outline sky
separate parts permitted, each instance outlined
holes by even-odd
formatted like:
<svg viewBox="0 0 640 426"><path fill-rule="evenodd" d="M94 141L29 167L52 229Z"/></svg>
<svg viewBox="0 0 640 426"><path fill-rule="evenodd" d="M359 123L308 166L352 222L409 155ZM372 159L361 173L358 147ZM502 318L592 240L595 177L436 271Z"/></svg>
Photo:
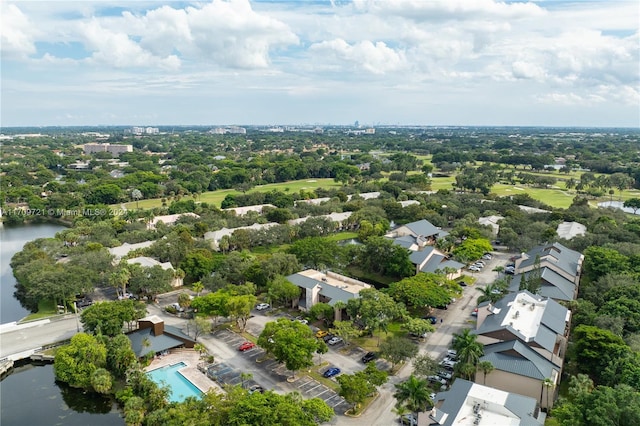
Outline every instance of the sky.
<svg viewBox="0 0 640 426"><path fill-rule="evenodd" d="M635 0L571 1L417 0L343 0L275 1L223 0L184 2L132 0L126 1L0 1L1 100L0 126L155 125L351 125L356 121L365 126L398 125L640 127L640 2Z"/></svg>

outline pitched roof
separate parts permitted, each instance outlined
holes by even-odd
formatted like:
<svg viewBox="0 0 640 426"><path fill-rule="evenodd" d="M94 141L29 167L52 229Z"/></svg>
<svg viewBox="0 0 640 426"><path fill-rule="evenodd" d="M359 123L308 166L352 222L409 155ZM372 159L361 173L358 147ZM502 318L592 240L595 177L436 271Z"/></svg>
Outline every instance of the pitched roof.
<svg viewBox="0 0 640 426"><path fill-rule="evenodd" d="M519 269L526 268L534 265L538 256L542 262L543 259L556 265L562 270L574 276L578 275L580 271L580 265L582 257L582 254L566 247L561 244L556 242L551 244L539 246L526 253L526 255L518 266Z"/></svg>
<svg viewBox="0 0 640 426"><path fill-rule="evenodd" d="M412 250L412 247L417 244L416 243L415 238L409 235L408 235L396 238L393 239L393 243L400 246L410 250Z"/></svg>
<svg viewBox="0 0 640 426"><path fill-rule="evenodd" d="M193 340L189 336L185 335L177 328L165 325L164 328L166 332L158 336L153 334L153 329L151 328L140 329L126 335L131 340L131 346L137 357L141 357L150 352L155 353L181 346L184 342L171 336L171 334L180 335L189 340ZM148 342L149 346L143 344ZM167 334L167 330L171 333Z"/></svg>
<svg viewBox="0 0 640 426"><path fill-rule="evenodd" d="M330 299L328 303L331 307L338 301L346 302L351 299L358 298L360 290L372 287L363 282L346 277L331 272L323 273L312 269L308 269L291 275L286 277L290 282L300 287L307 289L320 288L319 294Z"/></svg>
<svg viewBox="0 0 640 426"><path fill-rule="evenodd" d="M569 301L574 299L576 284L562 276L547 266L541 268L541 275L542 281L540 289L537 293L541 296L557 300L565 300ZM524 273L513 276L509 287L509 291L514 292L518 292L522 276L528 277L532 274L532 270Z"/></svg>
<svg viewBox="0 0 640 426"><path fill-rule="evenodd" d="M496 343L484 346L484 356L480 358L480 361L487 361L491 362L495 369L540 380L544 380L546 378L553 377L553 370L559 371L559 367L556 366L550 361L531 348L520 341L514 340Z"/></svg>
<svg viewBox="0 0 640 426"><path fill-rule="evenodd" d="M409 259L413 264L418 265L422 264L426 259L435 254L435 248L432 246L425 246L422 250L418 251L414 251L409 255Z"/></svg>
<svg viewBox="0 0 640 426"><path fill-rule="evenodd" d="M421 236L419 235L425 236L440 235L443 231L426 220L424 219L419 221L409 223L404 225L406 227L416 236Z"/></svg>

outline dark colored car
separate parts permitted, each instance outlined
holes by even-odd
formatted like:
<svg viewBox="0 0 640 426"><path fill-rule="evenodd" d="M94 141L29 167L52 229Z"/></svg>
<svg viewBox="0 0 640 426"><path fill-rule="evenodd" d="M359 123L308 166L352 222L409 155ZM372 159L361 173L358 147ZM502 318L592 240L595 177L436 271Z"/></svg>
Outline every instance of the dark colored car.
<svg viewBox="0 0 640 426"><path fill-rule="evenodd" d="M430 321L432 325L437 323L437 318L434 316L428 316L423 319Z"/></svg>
<svg viewBox="0 0 640 426"><path fill-rule="evenodd" d="M341 370L339 368L335 367L330 367L330 368L326 370L323 374L323 377L328 378L330 378L339 374L340 374Z"/></svg>
<svg viewBox="0 0 640 426"><path fill-rule="evenodd" d="M377 358L377 354L373 352L368 352L362 357L362 361L363 363L367 363Z"/></svg>
<svg viewBox="0 0 640 426"><path fill-rule="evenodd" d="M256 384L256 385L251 386L248 390L250 394L257 392L264 393L265 391L265 389L261 386Z"/></svg>

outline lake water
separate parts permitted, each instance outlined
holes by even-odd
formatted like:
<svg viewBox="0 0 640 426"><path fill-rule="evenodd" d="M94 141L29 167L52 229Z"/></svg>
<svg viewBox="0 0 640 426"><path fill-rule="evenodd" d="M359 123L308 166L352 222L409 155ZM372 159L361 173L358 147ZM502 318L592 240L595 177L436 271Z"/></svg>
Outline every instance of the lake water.
<svg viewBox="0 0 640 426"><path fill-rule="evenodd" d="M27 364L20 367L16 367L12 373L0 382L0 425L5 426L51 426L55 425L74 426L92 426L125 425L124 421L115 402L99 395L68 387L55 381L52 364L39 365Z"/></svg>
<svg viewBox="0 0 640 426"><path fill-rule="evenodd" d="M27 309L23 308L20 303L14 296L16 281L10 266L11 259L15 253L21 251L25 243L40 238L54 237L56 233L66 228L64 226L52 224L28 224L30 225L9 226L5 225L0 227L0 324L14 321L18 321L26 316L30 313Z"/></svg>
<svg viewBox="0 0 640 426"><path fill-rule="evenodd" d="M607 208L616 208L632 214L634 213L633 209L628 207L624 207L623 202L619 201L608 201L606 202L602 202L598 203L598 207ZM639 215L640 215L640 210L639 210L635 213Z"/></svg>

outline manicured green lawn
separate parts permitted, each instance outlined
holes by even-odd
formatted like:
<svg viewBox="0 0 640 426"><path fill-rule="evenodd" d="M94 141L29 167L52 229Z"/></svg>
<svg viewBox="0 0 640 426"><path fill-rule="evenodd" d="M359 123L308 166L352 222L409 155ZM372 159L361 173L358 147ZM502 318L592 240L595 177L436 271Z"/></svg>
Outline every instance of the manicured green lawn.
<svg viewBox="0 0 640 426"><path fill-rule="evenodd" d="M30 314L19 322L25 322L32 321L45 318L52 316L57 315L57 308L54 302L50 300L41 300L38 304L38 312Z"/></svg>
<svg viewBox="0 0 640 426"><path fill-rule="evenodd" d="M388 327L387 334L383 331L375 331L372 336L361 337L353 339L353 343L368 352L370 351L375 352L379 351L381 349L378 345L378 336L381 345L387 338L394 336L405 337L407 336L407 331L402 328L402 324L398 322L392 322Z"/></svg>

